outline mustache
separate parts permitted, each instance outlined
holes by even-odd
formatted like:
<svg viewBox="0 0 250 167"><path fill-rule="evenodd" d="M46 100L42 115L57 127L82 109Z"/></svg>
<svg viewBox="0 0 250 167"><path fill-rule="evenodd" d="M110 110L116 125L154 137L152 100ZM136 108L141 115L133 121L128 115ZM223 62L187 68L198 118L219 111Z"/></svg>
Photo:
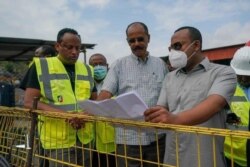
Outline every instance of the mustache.
<svg viewBox="0 0 250 167"><path fill-rule="evenodd" d="M135 46L137 47L133 48L134 51L141 50L145 49L144 48L139 46Z"/></svg>

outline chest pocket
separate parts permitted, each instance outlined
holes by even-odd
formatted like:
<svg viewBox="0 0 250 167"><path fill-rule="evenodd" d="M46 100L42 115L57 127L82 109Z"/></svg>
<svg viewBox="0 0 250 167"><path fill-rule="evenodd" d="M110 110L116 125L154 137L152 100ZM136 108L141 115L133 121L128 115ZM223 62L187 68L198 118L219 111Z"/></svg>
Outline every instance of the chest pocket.
<svg viewBox="0 0 250 167"><path fill-rule="evenodd" d="M157 75L152 72L146 73L148 72L142 71L138 71L133 74L130 73L122 74L122 76L125 76L120 78L119 83L120 88L118 89L124 90L122 89L131 90L135 88L140 88L146 90L160 91L162 84L163 76L161 76Z"/></svg>
<svg viewBox="0 0 250 167"><path fill-rule="evenodd" d="M206 82L200 80L200 82L199 80L196 84L195 82L194 84L190 90L189 89L188 94L190 94L190 99L196 101L196 103L201 101L205 99L203 98L206 98L208 94L208 92L211 87L211 86L209 82L206 83Z"/></svg>

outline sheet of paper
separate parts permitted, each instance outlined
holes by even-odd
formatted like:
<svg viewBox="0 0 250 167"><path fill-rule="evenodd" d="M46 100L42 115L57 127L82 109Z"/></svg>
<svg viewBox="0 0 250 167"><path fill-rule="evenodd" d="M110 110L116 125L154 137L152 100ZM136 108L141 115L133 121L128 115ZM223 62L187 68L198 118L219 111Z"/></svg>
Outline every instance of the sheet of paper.
<svg viewBox="0 0 250 167"><path fill-rule="evenodd" d="M119 96L118 96L116 100L117 102L131 118L138 118L143 117L143 114L144 112L148 107L139 95L134 91L123 94Z"/></svg>
<svg viewBox="0 0 250 167"><path fill-rule="evenodd" d="M110 117L115 118L120 118L124 119L129 118L129 116L117 102L115 99L108 99L110 100L101 101L98 103L101 108L106 109L104 110L108 112Z"/></svg>
<svg viewBox="0 0 250 167"><path fill-rule="evenodd" d="M141 98L136 92L132 91L121 95L116 97L115 99L108 99L101 101L94 101L90 100L80 101L79 103L79 107L84 110L94 115L107 117L116 118L128 119L143 120L143 115L144 111L148 108L144 101Z"/></svg>
<svg viewBox="0 0 250 167"><path fill-rule="evenodd" d="M91 114L99 116L108 117L110 116L109 113L99 106L97 101L87 100L83 101L79 101L78 104L81 109Z"/></svg>

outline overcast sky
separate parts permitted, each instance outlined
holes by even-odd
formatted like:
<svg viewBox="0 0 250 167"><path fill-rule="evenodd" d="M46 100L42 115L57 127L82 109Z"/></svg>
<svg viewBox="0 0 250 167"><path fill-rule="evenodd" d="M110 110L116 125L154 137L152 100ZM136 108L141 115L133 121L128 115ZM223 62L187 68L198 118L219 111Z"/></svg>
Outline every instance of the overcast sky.
<svg viewBox="0 0 250 167"><path fill-rule="evenodd" d="M153 55L158 57L167 55L171 36L176 28L183 26L193 26L199 29L203 36L203 49L205 49L244 43L250 39L250 0L14 0L0 0L0 37L13 37L30 38L48 40L56 40L57 32L61 29L67 27L76 29L82 37L84 43L92 43L97 44L94 50L87 50L87 60L91 54L99 52L104 54L110 63L119 58L127 55L131 53L126 41L125 29L130 22L139 21L143 22L148 26L151 39L148 50Z"/></svg>

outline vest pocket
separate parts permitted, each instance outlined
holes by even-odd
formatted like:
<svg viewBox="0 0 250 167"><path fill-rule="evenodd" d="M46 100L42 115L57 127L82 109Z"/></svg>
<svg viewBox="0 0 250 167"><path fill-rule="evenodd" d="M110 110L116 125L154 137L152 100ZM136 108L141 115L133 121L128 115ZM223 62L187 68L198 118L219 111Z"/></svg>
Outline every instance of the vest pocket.
<svg viewBox="0 0 250 167"><path fill-rule="evenodd" d="M103 143L105 144L114 142L114 128L110 125L107 123L97 122L96 125L96 132L98 136L99 140L100 138L102 142Z"/></svg>
<svg viewBox="0 0 250 167"><path fill-rule="evenodd" d="M41 125L41 136L48 140L59 140L57 141L65 140L69 135L70 128L66 123L64 119L57 119L49 118L45 117L44 121Z"/></svg>
<svg viewBox="0 0 250 167"><path fill-rule="evenodd" d="M77 133L80 140L83 144L87 144L88 143L94 139L94 127L92 122L86 122L84 128L83 128L77 131L79 132Z"/></svg>

